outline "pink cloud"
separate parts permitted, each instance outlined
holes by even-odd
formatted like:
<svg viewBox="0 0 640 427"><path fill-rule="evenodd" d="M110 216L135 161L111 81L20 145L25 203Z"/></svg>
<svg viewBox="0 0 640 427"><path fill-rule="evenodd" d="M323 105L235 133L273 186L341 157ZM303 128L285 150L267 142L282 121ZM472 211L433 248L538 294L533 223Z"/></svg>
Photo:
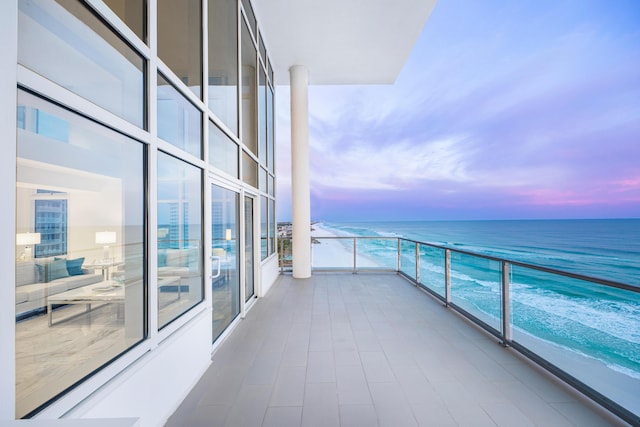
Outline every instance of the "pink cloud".
<svg viewBox="0 0 640 427"><path fill-rule="evenodd" d="M610 182L614 186L619 188L613 190L619 192L634 190L640 190L640 177L634 177L636 178L631 178L620 180Z"/></svg>
<svg viewBox="0 0 640 427"><path fill-rule="evenodd" d="M521 199L519 204L523 205L546 206L582 206L600 204L607 204L612 200L604 195L586 195L582 193L573 191L566 191L551 189L534 189L515 192Z"/></svg>

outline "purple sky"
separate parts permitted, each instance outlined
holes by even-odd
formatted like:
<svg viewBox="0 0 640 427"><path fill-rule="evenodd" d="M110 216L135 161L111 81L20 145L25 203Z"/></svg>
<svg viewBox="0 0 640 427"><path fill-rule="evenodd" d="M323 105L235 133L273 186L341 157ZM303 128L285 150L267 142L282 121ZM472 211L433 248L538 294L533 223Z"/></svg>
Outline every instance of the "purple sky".
<svg viewBox="0 0 640 427"><path fill-rule="evenodd" d="M374 220L590 218L640 217L640 0L559 1L439 0L396 84L384 86L315 86L310 88L310 122L312 219L333 221ZM289 87L278 87L277 103L278 185L278 221L291 219Z"/></svg>

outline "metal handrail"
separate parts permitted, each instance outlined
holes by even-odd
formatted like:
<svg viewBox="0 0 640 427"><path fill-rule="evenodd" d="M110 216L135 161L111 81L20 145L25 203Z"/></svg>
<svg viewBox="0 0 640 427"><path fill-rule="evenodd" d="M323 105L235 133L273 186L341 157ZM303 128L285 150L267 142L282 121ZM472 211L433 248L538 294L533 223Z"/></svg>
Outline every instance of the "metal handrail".
<svg viewBox="0 0 640 427"><path fill-rule="evenodd" d="M415 244L434 248L471 256L501 263L506 262L512 265L571 278L599 284L611 287L630 291L640 293L640 287L620 282L566 271L555 268L538 265L484 254L470 251L453 248L447 246L424 242L412 239L401 237L377 236L328 236L324 237L312 237L316 240L370 240L392 240L403 241ZM364 271L368 268L358 268L357 271ZM292 240L287 238L280 238L280 240ZM322 270L328 270L324 266Z"/></svg>
<svg viewBox="0 0 640 427"><path fill-rule="evenodd" d="M411 281L415 285L442 301L446 307L453 309L501 340L503 346L513 348L540 365L605 408L633 425L640 426L640 417L591 387L559 367L548 361L522 344L512 340L510 288L510 277L511 266L516 266L551 274L633 292L640 293L640 287L616 281L579 274L539 265L497 257L401 237L379 236L328 236L324 237L313 237L311 243L323 240L353 240L353 263L352 268L325 267L313 268L313 271L351 271L355 274L361 271L394 271ZM500 330L496 329L470 312L451 301L451 253L461 254L500 263ZM377 268L358 267L357 262L357 240L381 240L396 241L396 270L387 267ZM421 246L444 250L444 296L420 282L420 270ZM402 242L415 244L415 278L401 270ZM279 256L281 271L284 271L284 266ZM278 240L290 240L285 237Z"/></svg>

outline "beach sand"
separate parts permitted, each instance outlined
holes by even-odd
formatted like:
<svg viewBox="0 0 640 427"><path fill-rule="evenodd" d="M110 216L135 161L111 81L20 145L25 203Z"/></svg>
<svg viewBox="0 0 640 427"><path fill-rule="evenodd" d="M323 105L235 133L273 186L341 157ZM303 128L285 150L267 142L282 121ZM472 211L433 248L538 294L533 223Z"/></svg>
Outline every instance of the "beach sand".
<svg viewBox="0 0 640 427"><path fill-rule="evenodd" d="M353 269L353 239L316 239L317 243L312 244L312 268L318 268L347 269ZM358 253L356 263L358 268L383 269L384 267L369 258ZM313 230L310 235L315 238L330 237L338 237L336 234L323 227L321 223L317 223L313 225Z"/></svg>

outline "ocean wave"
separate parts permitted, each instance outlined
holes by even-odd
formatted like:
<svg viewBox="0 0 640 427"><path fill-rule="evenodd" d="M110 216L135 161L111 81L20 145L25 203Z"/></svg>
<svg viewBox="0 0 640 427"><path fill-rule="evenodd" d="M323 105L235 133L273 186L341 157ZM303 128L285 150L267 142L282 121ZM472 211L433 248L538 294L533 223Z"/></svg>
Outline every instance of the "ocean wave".
<svg viewBox="0 0 640 427"><path fill-rule="evenodd" d="M524 306L531 307L560 318L565 319L636 344L640 344L640 304L627 302L581 299L577 300L555 293L518 284L519 288L511 290L511 298Z"/></svg>
<svg viewBox="0 0 640 427"><path fill-rule="evenodd" d="M629 301L620 301L564 295L528 283L512 282L510 285L511 299L526 307L534 308L550 315L573 322L635 344L640 344L640 304ZM494 280L484 280L478 279L452 269L451 273L452 281L452 293L455 297L464 299L478 306L487 315L495 316L500 314L487 309L487 306L499 311L499 305L494 303L499 300L501 292L501 285L499 276ZM444 268L433 264L421 264L420 268L425 271L444 276ZM490 291L490 296L478 294L478 286Z"/></svg>

